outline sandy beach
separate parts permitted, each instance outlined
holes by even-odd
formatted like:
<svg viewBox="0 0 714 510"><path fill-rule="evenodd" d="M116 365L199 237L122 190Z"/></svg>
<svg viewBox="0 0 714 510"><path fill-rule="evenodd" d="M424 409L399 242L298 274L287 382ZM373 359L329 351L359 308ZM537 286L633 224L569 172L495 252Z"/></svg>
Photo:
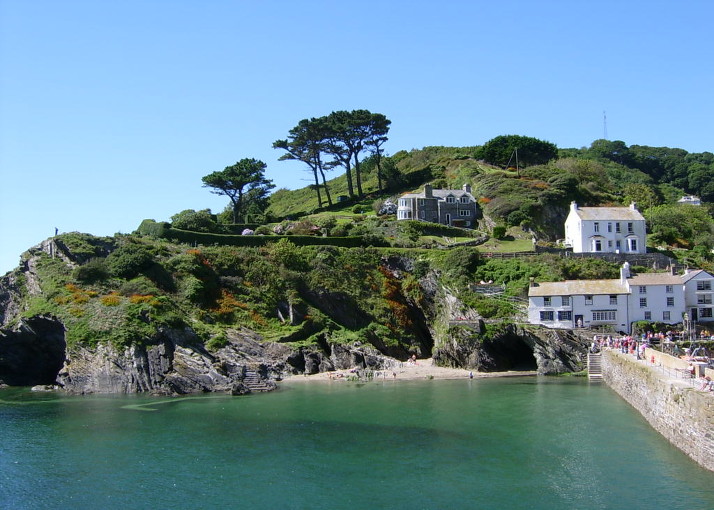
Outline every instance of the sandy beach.
<svg viewBox="0 0 714 510"><path fill-rule="evenodd" d="M375 378L391 380L446 379L459 379L513 376L524 376L537 375L536 371L481 372L471 371L458 368L451 368L435 366L431 358L419 359L415 363L401 362L394 367L386 370L378 370L373 373ZM333 381L344 381L356 374L350 369L332 371L310 375L298 375L287 378L283 382Z"/></svg>

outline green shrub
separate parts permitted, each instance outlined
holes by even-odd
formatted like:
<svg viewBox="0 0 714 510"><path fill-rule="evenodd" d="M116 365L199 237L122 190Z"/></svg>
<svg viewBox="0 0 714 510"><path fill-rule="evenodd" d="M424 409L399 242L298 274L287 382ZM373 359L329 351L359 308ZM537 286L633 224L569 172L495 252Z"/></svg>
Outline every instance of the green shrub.
<svg viewBox="0 0 714 510"><path fill-rule="evenodd" d="M109 278L110 272L107 266L105 259L99 258L93 258L86 263L74 269L72 276L75 280L86 283L92 283L104 281Z"/></svg>
<svg viewBox="0 0 714 510"><path fill-rule="evenodd" d="M228 339L224 333L220 333L213 336L205 343L205 347L210 351L215 351L224 347L228 345L229 343Z"/></svg>
<svg viewBox="0 0 714 510"><path fill-rule="evenodd" d="M106 260L107 268L113 276L125 278L131 278L137 275L143 270L149 267L153 262L153 256L148 247L141 244L129 242L120 247L108 256Z"/></svg>
<svg viewBox="0 0 714 510"><path fill-rule="evenodd" d="M212 215L209 209L206 209L198 211L192 209L188 209L176 214L171 217L173 227L180 229L201 232L214 232L217 230L217 226L214 215Z"/></svg>
<svg viewBox="0 0 714 510"><path fill-rule="evenodd" d="M506 226L500 225L498 225L493 228L493 237L497 239L502 239L505 237L506 231L507 230Z"/></svg>

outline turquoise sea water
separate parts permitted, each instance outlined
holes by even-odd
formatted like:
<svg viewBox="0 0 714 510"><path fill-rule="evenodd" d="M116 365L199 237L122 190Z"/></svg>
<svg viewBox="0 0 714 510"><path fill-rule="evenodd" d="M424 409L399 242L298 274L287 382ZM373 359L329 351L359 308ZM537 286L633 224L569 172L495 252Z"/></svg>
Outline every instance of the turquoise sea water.
<svg viewBox="0 0 714 510"><path fill-rule="evenodd" d="M0 509L49 508L128 508L407 509L714 509L714 474L699 467L660 436L627 404L605 385L590 385L586 380L531 377L448 381L390 381L365 383L287 383L274 393L240 397L204 396L189 398L114 397L100 396L72 397L13 389L0 391Z"/></svg>

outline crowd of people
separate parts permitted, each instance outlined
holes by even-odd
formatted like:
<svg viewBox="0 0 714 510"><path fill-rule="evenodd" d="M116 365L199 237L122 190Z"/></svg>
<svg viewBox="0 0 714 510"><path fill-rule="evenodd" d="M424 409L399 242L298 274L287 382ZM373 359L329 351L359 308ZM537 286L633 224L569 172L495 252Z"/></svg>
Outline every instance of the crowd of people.
<svg viewBox="0 0 714 510"><path fill-rule="evenodd" d="M590 348L591 352L599 352L603 349L616 349L623 353L627 353L634 356L638 359L645 359L645 350L655 344L659 344L664 351L688 362L687 368L678 370L688 373L690 377L695 378L697 371L694 363L707 362L711 367L714 360L709 356L709 352L703 345L695 348L687 347L683 349L676 344L677 339L682 338L681 332L668 331L664 333L655 333L651 332L643 333L639 336L625 335L620 336L604 335L594 335ZM714 380L708 375L702 374L699 378L700 385L698 390L714 392ZM704 330L696 336L708 340L711 336L709 331ZM650 361L654 364L654 355Z"/></svg>

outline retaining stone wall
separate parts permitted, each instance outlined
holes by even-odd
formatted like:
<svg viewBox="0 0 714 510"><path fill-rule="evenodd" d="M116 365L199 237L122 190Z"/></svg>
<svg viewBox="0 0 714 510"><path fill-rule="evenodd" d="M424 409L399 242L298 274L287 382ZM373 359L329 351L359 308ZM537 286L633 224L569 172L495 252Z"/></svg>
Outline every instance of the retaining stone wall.
<svg viewBox="0 0 714 510"><path fill-rule="evenodd" d="M677 447L706 469L714 472L714 395L698 391L687 384L669 379L647 365L619 352L607 350L602 354L602 366L603 380L638 411L650 424L656 430Z"/></svg>

